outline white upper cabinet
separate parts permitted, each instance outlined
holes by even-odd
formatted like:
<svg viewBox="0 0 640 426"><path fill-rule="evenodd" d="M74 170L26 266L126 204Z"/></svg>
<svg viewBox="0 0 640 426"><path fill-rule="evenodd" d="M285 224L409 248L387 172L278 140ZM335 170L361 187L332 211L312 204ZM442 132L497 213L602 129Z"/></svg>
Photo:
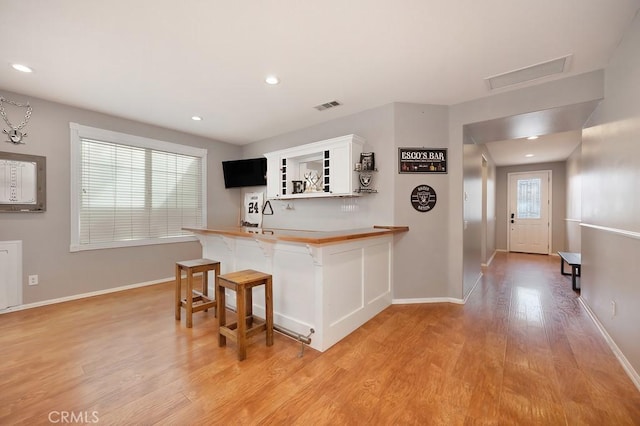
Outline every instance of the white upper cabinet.
<svg viewBox="0 0 640 426"><path fill-rule="evenodd" d="M358 196L358 176L354 169L354 164L360 161L360 156L365 142L363 138L353 134L263 154L267 159L267 197L282 199L326 197L339 196Z"/></svg>

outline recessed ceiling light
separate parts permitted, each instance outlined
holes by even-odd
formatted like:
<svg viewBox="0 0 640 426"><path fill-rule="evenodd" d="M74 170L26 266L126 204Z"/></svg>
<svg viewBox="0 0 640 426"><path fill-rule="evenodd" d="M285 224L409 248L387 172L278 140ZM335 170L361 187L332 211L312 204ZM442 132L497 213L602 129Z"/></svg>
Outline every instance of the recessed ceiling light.
<svg viewBox="0 0 640 426"><path fill-rule="evenodd" d="M202 121L202 117L198 116L192 116L191 119L195 121Z"/></svg>
<svg viewBox="0 0 640 426"><path fill-rule="evenodd" d="M524 156L529 158L531 157L534 157L534 154L527 154Z"/></svg>
<svg viewBox="0 0 640 426"><path fill-rule="evenodd" d="M265 82L270 85L276 85L280 82L277 76L270 75L272 76L268 76L265 78Z"/></svg>
<svg viewBox="0 0 640 426"><path fill-rule="evenodd" d="M12 68L13 68L18 71L26 73L30 73L33 72L33 69L25 65L14 63L15 64L11 64Z"/></svg>
<svg viewBox="0 0 640 426"><path fill-rule="evenodd" d="M534 136L527 137L527 140L533 140L538 139L538 136L534 135Z"/></svg>

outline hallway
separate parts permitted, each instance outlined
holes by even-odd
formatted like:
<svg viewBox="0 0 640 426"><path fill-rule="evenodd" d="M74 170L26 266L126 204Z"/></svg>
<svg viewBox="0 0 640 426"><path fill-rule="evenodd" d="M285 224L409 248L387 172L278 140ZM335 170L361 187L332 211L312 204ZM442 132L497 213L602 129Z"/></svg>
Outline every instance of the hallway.
<svg viewBox="0 0 640 426"><path fill-rule="evenodd" d="M564 424L598 424L605 425L640 424L640 394L624 371L578 299L578 294L571 289L571 278L560 275L560 259L556 256L537 255L514 253L498 253L465 307L468 328L462 354L469 353L457 362L464 370L477 372L484 371L493 376L487 383L486 394L499 396L499 403L491 397L476 406L488 413L493 405L503 421L522 424L528 416L534 424ZM486 352L475 362L472 352ZM500 391L492 389L501 382Z"/></svg>
<svg viewBox="0 0 640 426"><path fill-rule="evenodd" d="M175 322L172 309L173 282L65 303L0 315L0 424L49 424L62 411L81 413L104 424L210 424L453 425L629 425L640 424L640 395L571 290L570 277L560 276L557 256L498 253L465 306L446 303L391 306L325 353L309 350L299 359L299 344L276 333L274 346L266 348L262 337L256 337L248 349L248 360L238 363L233 345L219 349L215 335L217 324L212 312L195 315L193 330Z"/></svg>

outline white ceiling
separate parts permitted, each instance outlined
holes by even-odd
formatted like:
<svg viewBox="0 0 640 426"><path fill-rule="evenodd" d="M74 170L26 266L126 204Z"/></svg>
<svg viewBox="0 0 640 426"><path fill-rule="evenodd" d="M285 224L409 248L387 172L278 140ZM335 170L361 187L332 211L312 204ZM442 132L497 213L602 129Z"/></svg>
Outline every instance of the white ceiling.
<svg viewBox="0 0 640 426"><path fill-rule="evenodd" d="M581 103L537 111L464 125L464 131L465 139L468 143L485 144L492 158L497 166L501 166L560 161L565 160L575 149L581 141L581 130L586 122L601 101L589 101ZM531 136L540 136L535 140L527 140Z"/></svg>
<svg viewBox="0 0 640 426"><path fill-rule="evenodd" d="M179 0L120 0L98 1L76 0L0 0L0 88L237 144L251 142L392 102L407 102L450 105L490 95L483 78L572 54L571 68L563 77L603 68L640 5L640 0L547 0L525 1L503 0L463 1L441 0L326 0L319 2L292 0ZM336 99L344 105L320 113L313 106ZM36 70L31 74L16 73L8 64L15 62L26 64ZM262 79L269 74L279 75L281 84L268 87ZM191 121L192 114L204 117L202 122Z"/></svg>
<svg viewBox="0 0 640 426"><path fill-rule="evenodd" d="M566 159L575 149L581 142L581 130L566 131L568 132L555 133L541 136L535 140L528 140L527 138L496 141L485 143L492 158L497 166L508 166L521 164L540 163L559 161ZM531 157L526 156L533 153Z"/></svg>

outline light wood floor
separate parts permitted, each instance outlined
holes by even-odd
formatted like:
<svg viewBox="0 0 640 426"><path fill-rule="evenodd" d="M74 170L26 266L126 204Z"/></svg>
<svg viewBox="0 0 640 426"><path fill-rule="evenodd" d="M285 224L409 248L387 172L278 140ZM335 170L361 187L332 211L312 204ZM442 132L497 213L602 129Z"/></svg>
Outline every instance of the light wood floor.
<svg viewBox="0 0 640 426"><path fill-rule="evenodd" d="M249 346L247 361L237 362L234 343L218 349L215 333L216 321L212 312L194 314L194 329L188 329L174 320L171 283L56 305L0 315L0 424L48 424L50 420L60 422L62 412L71 412L103 425L120 424L305 424L341 424L529 425L640 425L640 396L571 290L570 277L560 276L558 257L499 253L465 306L447 304L397 305L389 308L323 354L307 349L303 358L298 358L299 344L277 333L274 346L267 348L261 335Z"/></svg>

